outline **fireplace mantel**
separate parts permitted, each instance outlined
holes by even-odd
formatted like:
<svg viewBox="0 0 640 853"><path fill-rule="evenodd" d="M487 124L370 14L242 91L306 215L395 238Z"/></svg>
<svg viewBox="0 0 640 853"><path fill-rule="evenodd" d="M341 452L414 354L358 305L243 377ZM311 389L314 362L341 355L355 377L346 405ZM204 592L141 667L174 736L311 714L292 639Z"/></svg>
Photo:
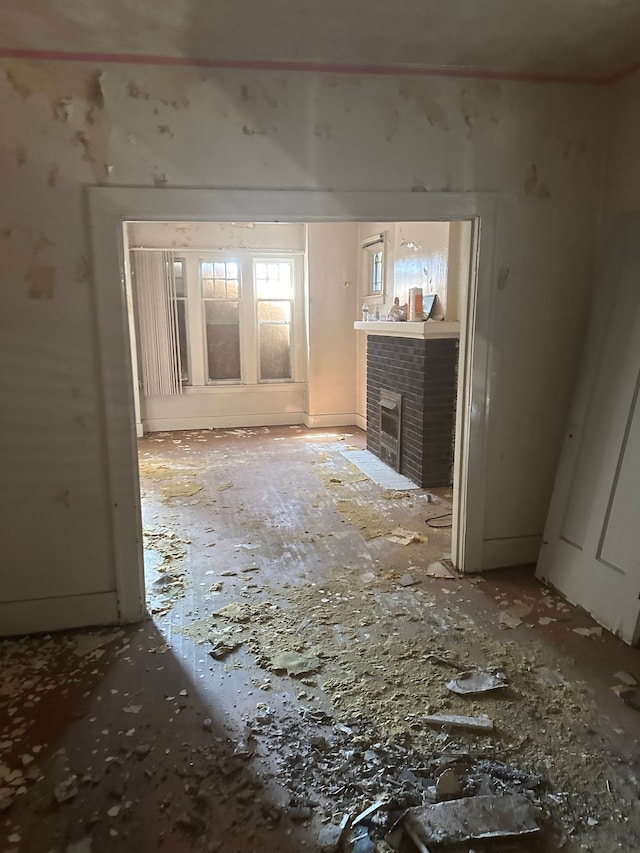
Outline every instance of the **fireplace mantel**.
<svg viewBox="0 0 640 853"><path fill-rule="evenodd" d="M435 321L413 322L360 321L354 323L354 330L362 331L369 335L385 335L402 338L421 339L458 339L460 335L460 322Z"/></svg>

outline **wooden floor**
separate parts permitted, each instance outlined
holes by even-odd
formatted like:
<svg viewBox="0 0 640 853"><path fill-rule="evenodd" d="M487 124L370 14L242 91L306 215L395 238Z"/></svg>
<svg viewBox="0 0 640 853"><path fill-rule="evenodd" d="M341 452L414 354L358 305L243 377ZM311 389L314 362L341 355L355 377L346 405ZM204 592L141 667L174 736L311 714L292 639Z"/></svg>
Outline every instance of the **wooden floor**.
<svg viewBox="0 0 640 853"><path fill-rule="evenodd" d="M536 583L531 568L494 572L482 578L431 578L428 566L449 556L451 492L439 489L431 502L422 490L387 494L347 462L340 450L365 446L361 430L311 430L281 427L156 434L139 441L149 618L143 625L0 642L3 678L0 693L0 851L99 853L106 851L317 851L320 827L374 800L386 769L369 755L387 749L387 777L408 774L398 755L442 756L442 733L427 731L420 721L423 713L488 713L499 724L499 738L474 741L474 750L545 775L554 826L547 849L555 849L565 832L565 850L639 849L637 795L632 786L638 755L639 715L610 690L620 669L640 674L639 656ZM511 682L507 698L453 698L444 685L450 676L428 654L476 665L499 664ZM307 668L289 675L276 662L284 652L305 659ZM403 545L388 538L397 526L428 540ZM469 743L448 737L446 749L469 752ZM354 783L353 761L364 762Z"/></svg>

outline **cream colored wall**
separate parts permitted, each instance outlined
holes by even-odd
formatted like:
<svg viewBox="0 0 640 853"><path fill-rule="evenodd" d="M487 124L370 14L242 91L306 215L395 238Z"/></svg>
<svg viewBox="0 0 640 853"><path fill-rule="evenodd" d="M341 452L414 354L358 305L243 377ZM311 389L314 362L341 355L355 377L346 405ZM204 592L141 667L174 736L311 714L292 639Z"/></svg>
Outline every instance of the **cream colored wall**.
<svg viewBox="0 0 640 853"><path fill-rule="evenodd" d="M304 251L306 243L305 225L301 223L236 223L214 222L186 223L164 222L138 222L129 224L130 243L131 247L163 248L170 249L236 249L259 250L263 249Z"/></svg>
<svg viewBox="0 0 640 853"><path fill-rule="evenodd" d="M492 311L492 347L485 538L501 542L538 537L542 531L581 343L591 281L602 150L600 130L605 89L590 87L407 77L317 75L309 73L250 72L52 62L40 64L8 59L0 65L1 144L0 171L0 307L2 415L0 427L3 478L0 539L3 543L2 601L52 597L57 599L82 591L95 594L114 589L105 466L105 430L97 357L96 322L84 187L89 184L379 190L467 190L496 192L500 201Z"/></svg>
<svg viewBox="0 0 640 853"><path fill-rule="evenodd" d="M357 223L314 223L308 225L309 333L308 396L308 421L310 426L327 426L338 423L353 424L357 407L356 396L356 334L352 326L357 316L358 295L357 282Z"/></svg>
<svg viewBox="0 0 640 853"><path fill-rule="evenodd" d="M472 223L468 221L454 221L449 224L449 234L447 268L446 295L446 319L452 321L460 321L467 294L471 264Z"/></svg>
<svg viewBox="0 0 640 853"><path fill-rule="evenodd" d="M410 287L422 287L423 295L436 294L437 298L434 308L434 318L446 317L447 295L447 275L449 232L449 222L397 223L396 232L394 258L394 296L399 297L401 306L408 302Z"/></svg>
<svg viewBox="0 0 640 853"><path fill-rule="evenodd" d="M358 273L361 301L368 304L371 310L378 307L382 316L393 304L394 298L398 297L401 305L407 303L409 287L422 287L424 294L436 293L440 301L437 305L443 314L446 307L447 275L447 262L449 235L449 222L370 222L358 224L358 246L373 236L384 234L385 293L381 297L373 296L367 292L368 282L368 270L365 252L360 248L358 258Z"/></svg>

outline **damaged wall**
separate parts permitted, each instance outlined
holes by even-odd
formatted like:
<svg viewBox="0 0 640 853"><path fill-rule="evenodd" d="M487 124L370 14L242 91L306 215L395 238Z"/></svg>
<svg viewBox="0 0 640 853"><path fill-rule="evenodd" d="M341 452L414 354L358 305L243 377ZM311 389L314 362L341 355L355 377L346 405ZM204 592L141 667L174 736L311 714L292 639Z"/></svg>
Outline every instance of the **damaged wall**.
<svg viewBox="0 0 640 853"><path fill-rule="evenodd" d="M84 186L89 184L374 190L491 190L500 194L493 308L491 387L485 534L489 564L534 557L545 517L588 304L602 148L599 128L604 91L591 87L423 78L210 70L116 65L96 69L88 64L5 60L0 67L0 102L3 116L0 201L2 369L3 527L5 572L2 601L57 597L83 593L98 595L114 590L106 481L104 421L98 376L95 315Z"/></svg>

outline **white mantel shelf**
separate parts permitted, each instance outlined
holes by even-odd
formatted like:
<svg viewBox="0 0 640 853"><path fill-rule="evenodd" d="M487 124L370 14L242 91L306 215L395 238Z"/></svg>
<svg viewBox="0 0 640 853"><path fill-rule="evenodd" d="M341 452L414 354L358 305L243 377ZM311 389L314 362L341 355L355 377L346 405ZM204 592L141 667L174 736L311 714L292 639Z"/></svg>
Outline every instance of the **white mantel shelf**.
<svg viewBox="0 0 640 853"><path fill-rule="evenodd" d="M417 339L430 339L460 338L460 322L435 321L413 322L358 321L354 323L354 329L370 334Z"/></svg>

